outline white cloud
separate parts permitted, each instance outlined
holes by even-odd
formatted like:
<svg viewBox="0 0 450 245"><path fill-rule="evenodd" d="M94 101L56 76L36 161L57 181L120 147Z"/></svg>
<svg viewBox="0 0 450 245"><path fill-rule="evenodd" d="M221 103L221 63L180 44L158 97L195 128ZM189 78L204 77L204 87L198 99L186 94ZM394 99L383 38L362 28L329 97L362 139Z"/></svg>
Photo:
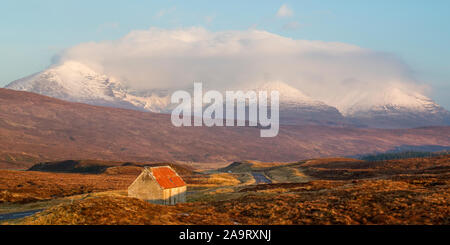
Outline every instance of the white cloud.
<svg viewBox="0 0 450 245"><path fill-rule="evenodd" d="M293 10L289 8L286 4L283 4L278 10L276 14L277 17L289 17L293 16Z"/></svg>
<svg viewBox="0 0 450 245"><path fill-rule="evenodd" d="M171 30L152 28L148 30L133 31L119 40L111 41L83 43L67 50L61 57L61 61L74 60L82 62L101 72L116 77L128 85L137 89L184 89L192 86L193 82L203 82L207 88L222 89L253 88L269 81L281 81L301 90L307 94L342 109L346 109L357 98L365 100L369 103L382 99L387 88L398 88L404 91L420 91L409 67L393 55L376 52L345 43L301 40L296 40L260 30L211 32L201 28L194 28Z"/></svg>

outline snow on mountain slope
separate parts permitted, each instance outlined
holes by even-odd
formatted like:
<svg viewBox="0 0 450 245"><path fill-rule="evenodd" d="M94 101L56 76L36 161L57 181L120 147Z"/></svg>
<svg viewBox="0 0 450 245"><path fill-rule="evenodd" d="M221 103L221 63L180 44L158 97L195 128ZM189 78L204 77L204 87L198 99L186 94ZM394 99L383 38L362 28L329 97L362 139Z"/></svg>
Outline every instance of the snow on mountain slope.
<svg viewBox="0 0 450 245"><path fill-rule="evenodd" d="M386 88L375 95L373 92L369 91L365 93L360 91L356 92L349 91L340 101L336 106L344 115L353 115L363 113L367 111L384 111L386 112L400 110L406 110L420 112L438 113L443 109L431 99L415 91L410 91L393 86Z"/></svg>
<svg viewBox="0 0 450 245"><path fill-rule="evenodd" d="M394 86L383 88L379 93L355 91L350 90L345 93L334 98L327 99L326 103L309 96L298 89L279 81L265 83L254 90L259 91L280 91L280 124L307 125L311 124L330 125L353 125L386 128L417 127L435 125L450 125L450 113L427 97L419 93L400 86ZM157 90L147 91L137 91L126 87L116 78L97 72L91 68L79 62L73 61L67 61L61 64L55 65L43 71L15 81L5 87L9 89L26 91L70 101L105 106L140 110L163 113L170 113L172 106L170 102L170 91Z"/></svg>
<svg viewBox="0 0 450 245"><path fill-rule="evenodd" d="M305 94L299 90L287 84L280 81L276 81L274 82L269 82L265 83L257 88L256 91L266 91L269 93L273 91L278 91L280 96L280 103L285 104L299 105L308 106L326 106L326 104L310 97Z"/></svg>
<svg viewBox="0 0 450 245"><path fill-rule="evenodd" d="M285 83L279 81L266 83L259 87L256 91L278 91L280 96L280 124L299 125L309 125L316 124L334 126L341 126L350 124L335 107L328 105L321 101L313 99L313 98L306 95L301 91Z"/></svg>
<svg viewBox="0 0 450 245"><path fill-rule="evenodd" d="M363 94L359 94L357 99L352 98L352 103L341 109L344 115L352 120L370 127L387 128L416 127L440 125L450 125L450 113L442 107L429 98L415 91L410 91L396 87L387 87L384 91L380 92L378 98L371 98ZM350 93L348 96L352 96Z"/></svg>
<svg viewBox="0 0 450 245"><path fill-rule="evenodd" d="M153 94L144 97L137 95L137 92L129 89L124 86L116 79L103 74L99 74L87 66L81 63L73 61L67 61L62 64L53 66L44 71L13 82L5 87L9 89L27 91L49 96L65 100L90 104L133 109L144 110L155 112L160 112L164 110L170 101L168 96L160 96Z"/></svg>
<svg viewBox="0 0 450 245"><path fill-rule="evenodd" d="M163 93L156 91L138 92L126 87L120 82L114 78L97 72L85 65L75 61L67 61L61 64L53 66L42 72L14 81L5 87L9 89L27 91L32 92L70 101L98 105L129 108L157 112L169 112L171 107L170 102L170 94L167 90ZM328 106L305 95L298 90L282 82L274 82L265 84L258 89L267 91L278 90L280 93L280 103L284 106L308 108L328 109Z"/></svg>
<svg viewBox="0 0 450 245"><path fill-rule="evenodd" d="M120 84L104 75L98 74L83 64L76 62L67 62L61 65L54 66L44 71L19 80L13 82L5 88L30 91L54 97L75 98L82 100L98 99L109 100L113 100L113 97L110 91L117 87L120 91Z"/></svg>

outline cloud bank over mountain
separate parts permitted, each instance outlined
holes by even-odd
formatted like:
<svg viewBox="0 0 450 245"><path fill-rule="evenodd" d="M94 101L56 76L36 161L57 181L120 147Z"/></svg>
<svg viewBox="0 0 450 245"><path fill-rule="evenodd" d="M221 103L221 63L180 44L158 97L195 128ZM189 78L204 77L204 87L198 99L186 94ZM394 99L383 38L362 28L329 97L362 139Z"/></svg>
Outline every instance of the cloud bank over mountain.
<svg viewBox="0 0 450 245"><path fill-rule="evenodd" d="M59 58L59 62L74 60L90 66L94 70L116 78L134 89L182 89L192 86L193 82L203 82L207 89L248 89L257 88L261 84L273 81L281 81L315 98L337 107L342 111L350 110L354 105L363 106L383 105L387 99L391 100L393 95L399 104L409 104L408 98L423 93L428 88L418 83L409 67L394 55L372 51L357 46L344 43L301 40L296 40L259 30L212 32L202 28L193 28L170 30L153 28L131 32L119 40L111 41L82 43L65 51ZM402 95L396 96L399 90Z"/></svg>

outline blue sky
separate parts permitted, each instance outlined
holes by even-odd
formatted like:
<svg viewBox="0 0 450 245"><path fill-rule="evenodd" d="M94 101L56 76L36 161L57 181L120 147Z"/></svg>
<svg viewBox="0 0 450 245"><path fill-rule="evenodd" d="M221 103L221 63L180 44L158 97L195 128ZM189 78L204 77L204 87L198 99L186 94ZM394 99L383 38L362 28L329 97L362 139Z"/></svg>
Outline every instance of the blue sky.
<svg viewBox="0 0 450 245"><path fill-rule="evenodd" d="M358 0L344 0L264 1L129 1L39 0L2 0L0 10L0 86L4 86L11 81L41 70L47 67L55 55L67 48L83 42L118 39L132 30L146 29L150 27L171 28L202 26L212 31L229 30L245 30L251 28L262 29L296 39L300 39L345 42L374 50L393 53L411 66L420 80L432 86L432 99L450 109L450 50L448 46L450 39L450 0L419 1L413 0L378 1ZM277 16L277 12L284 3L288 7L283 16Z"/></svg>

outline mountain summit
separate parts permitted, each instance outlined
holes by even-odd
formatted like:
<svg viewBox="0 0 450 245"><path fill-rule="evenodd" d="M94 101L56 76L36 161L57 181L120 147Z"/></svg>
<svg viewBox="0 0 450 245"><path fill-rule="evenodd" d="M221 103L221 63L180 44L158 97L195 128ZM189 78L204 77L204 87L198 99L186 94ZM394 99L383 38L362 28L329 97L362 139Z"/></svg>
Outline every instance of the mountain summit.
<svg viewBox="0 0 450 245"><path fill-rule="evenodd" d="M138 92L128 88L115 78L97 72L82 63L74 61L67 61L61 64L53 66L43 71L15 81L6 86L5 88L16 90L32 92L48 96L73 102L87 103L87 104L142 110L156 112L161 112L168 106L169 100L168 96L162 97L152 93L147 93L147 96L140 96Z"/></svg>
<svg viewBox="0 0 450 245"><path fill-rule="evenodd" d="M275 81L266 83L259 87L256 91L268 91L269 94L272 91L278 91L280 98L280 124L297 125L318 125L339 126L348 125L350 124L336 108L318 100L316 100L297 89L281 81Z"/></svg>
<svg viewBox="0 0 450 245"><path fill-rule="evenodd" d="M280 102L283 103L301 104L316 105L322 104L325 105L325 103L315 100L312 98L306 95L301 91L283 82L279 81L274 81L276 82L269 82L265 83L258 88L257 91L268 91L268 93L272 92L273 91L278 91L280 95Z"/></svg>
<svg viewBox="0 0 450 245"><path fill-rule="evenodd" d="M417 92L392 86L393 87L387 87L375 98L361 94L356 98L344 98L353 102L345 108L340 108L344 115L351 120L372 127L392 128L399 127L418 127L425 126L446 125L450 125L450 113L442 107L429 98Z"/></svg>

